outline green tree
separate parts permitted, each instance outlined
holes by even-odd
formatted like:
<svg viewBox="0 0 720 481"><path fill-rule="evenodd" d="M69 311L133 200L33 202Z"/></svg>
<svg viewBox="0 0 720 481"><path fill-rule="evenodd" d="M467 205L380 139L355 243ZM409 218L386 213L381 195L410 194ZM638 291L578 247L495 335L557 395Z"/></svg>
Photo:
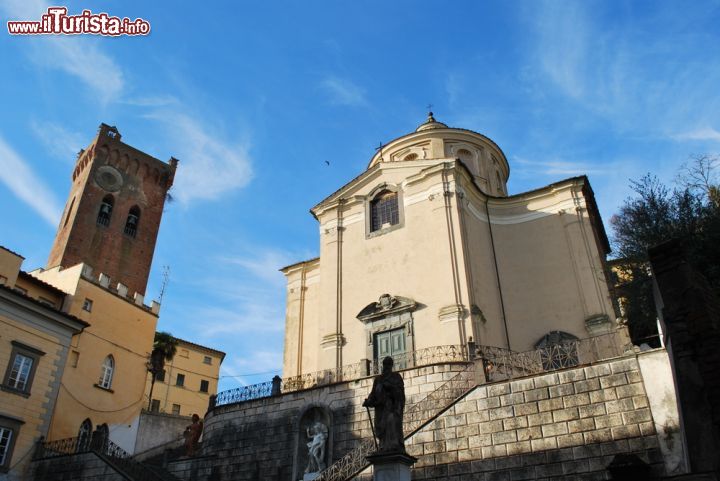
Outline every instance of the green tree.
<svg viewBox="0 0 720 481"><path fill-rule="evenodd" d="M637 181L631 181L631 187L635 194L626 200L618 213L611 218L614 253L621 261L625 275L620 294L626 299L625 314L633 341L637 343L645 342L656 334L656 316L651 275L648 262L647 248L677 237L684 242L690 261L697 270L703 274L714 289L720 288L720 209L718 205L718 186L715 175L716 160L708 156L700 156L692 159L690 163L683 166L673 188L667 187L654 176L649 174Z"/></svg>
<svg viewBox="0 0 720 481"><path fill-rule="evenodd" d="M152 396L156 379L159 373L164 371L165 362L171 362L177 351L178 340L169 333L165 332L155 332L153 348L148 361L148 370L151 374L151 387L149 395L148 411L151 408Z"/></svg>

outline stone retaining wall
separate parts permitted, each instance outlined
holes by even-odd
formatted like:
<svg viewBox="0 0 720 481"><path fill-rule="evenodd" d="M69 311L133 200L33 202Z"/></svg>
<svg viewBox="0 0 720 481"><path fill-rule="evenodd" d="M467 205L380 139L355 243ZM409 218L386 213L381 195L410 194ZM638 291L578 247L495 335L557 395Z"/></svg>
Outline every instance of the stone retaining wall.
<svg viewBox="0 0 720 481"><path fill-rule="evenodd" d="M633 356L585 367L485 386L479 386L407 442L408 453L420 458L413 469L413 479L457 480L594 479L610 479L606 468L618 453L635 453L659 474L663 469L657 436L637 359Z"/></svg>
<svg viewBox="0 0 720 481"><path fill-rule="evenodd" d="M167 469L181 479L206 480L289 480L302 477L306 464L297 455L307 451L305 432L300 432L299 422L304 412L315 407L326 409L331 413L331 427L328 456L336 460L353 448L361 438L372 436L367 412L362 403L369 393L373 378L356 380L232 405L218 407L206 417L203 438L203 457L172 462ZM408 408L467 367L467 362L422 367L401 371L405 383Z"/></svg>
<svg viewBox="0 0 720 481"><path fill-rule="evenodd" d="M419 458L413 470L413 479L468 481L543 479L548 480L611 479L608 467L618 454L634 454L660 476L666 473L663 461L672 458L673 432L677 417L666 351L659 350L516 380L477 386L406 441L408 451ZM306 451L306 438L299 425L303 413L316 406L327 408L332 415L328 454L335 460L354 447L360 439L371 435L367 414L361 403L370 390L372 379L368 378L219 408L207 418L202 457L170 463L168 470L181 479L206 480L274 480L287 481L301 479L305 465L297 455ZM402 371L408 394L408 409L468 365L447 364ZM653 385L668 385L660 399L649 399L643 381L643 371L651 372ZM653 357L653 370L641 369L643 355ZM657 427L654 416L666 423ZM357 478L367 478L368 470Z"/></svg>

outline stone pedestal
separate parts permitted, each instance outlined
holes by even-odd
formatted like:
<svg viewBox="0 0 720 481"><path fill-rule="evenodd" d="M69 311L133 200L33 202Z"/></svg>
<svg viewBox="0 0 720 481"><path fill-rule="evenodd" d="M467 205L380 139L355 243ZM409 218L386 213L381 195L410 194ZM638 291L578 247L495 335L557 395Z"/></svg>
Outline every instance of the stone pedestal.
<svg viewBox="0 0 720 481"><path fill-rule="evenodd" d="M378 453L367 456L367 460L373 465L373 481L411 481L411 467L418 459L405 453L397 453L377 454Z"/></svg>

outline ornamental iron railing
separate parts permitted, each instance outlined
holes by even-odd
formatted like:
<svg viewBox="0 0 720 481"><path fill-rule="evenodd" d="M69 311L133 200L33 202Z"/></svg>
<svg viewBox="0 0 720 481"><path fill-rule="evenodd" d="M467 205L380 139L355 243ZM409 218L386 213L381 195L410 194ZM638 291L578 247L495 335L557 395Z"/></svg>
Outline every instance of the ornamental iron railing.
<svg viewBox="0 0 720 481"><path fill-rule="evenodd" d="M214 400L214 405L221 405L241 402L268 397L272 395L273 381L269 381L267 382L244 386L239 388L223 391L211 398L211 409L213 406L213 398Z"/></svg>
<svg viewBox="0 0 720 481"><path fill-rule="evenodd" d="M471 344L467 347L456 345L435 346L393 356L395 370L406 369L447 362L465 362L478 359L482 360L486 381L491 382L501 381L584 364L621 355L623 350L622 334L619 330L611 333L590 338L567 341L524 352L518 352L491 346L475 346ZM220 405L225 405L259 399L281 394L348 381L379 374L382 369L382 359L369 360L365 359L357 363L344 366L339 369L331 369L308 373L283 379L277 376L271 381L246 386L221 392L211 398L210 409ZM468 352L473 354L469 359Z"/></svg>
<svg viewBox="0 0 720 481"><path fill-rule="evenodd" d="M78 437L46 442L41 440L38 444L32 460L37 461L64 456L88 453L92 452L96 454L117 470L121 472L134 481L168 481L177 479L168 473L163 473L152 467L135 461L129 453L105 437L93 436L92 440L87 441L87 437L83 438Z"/></svg>
<svg viewBox="0 0 720 481"><path fill-rule="evenodd" d="M576 366L585 365L602 360L620 356L629 347L624 344L622 331L615 331L610 333L590 338L573 340L545 346L538 349L522 352L516 352L501 348L486 346L477 346L474 351L476 358L482 361L486 382L494 382L512 379Z"/></svg>
<svg viewBox="0 0 720 481"><path fill-rule="evenodd" d="M308 373L283 379L276 377L273 381L245 386L221 392L211 398L210 409L218 406L260 399L283 393L293 392L362 378L377 374L382 370L382 359L376 360L366 360L354 364L346 365L339 369L331 369ZM455 345L436 346L393 356L395 370L406 369L440 363L453 362L467 362L467 350L461 346Z"/></svg>

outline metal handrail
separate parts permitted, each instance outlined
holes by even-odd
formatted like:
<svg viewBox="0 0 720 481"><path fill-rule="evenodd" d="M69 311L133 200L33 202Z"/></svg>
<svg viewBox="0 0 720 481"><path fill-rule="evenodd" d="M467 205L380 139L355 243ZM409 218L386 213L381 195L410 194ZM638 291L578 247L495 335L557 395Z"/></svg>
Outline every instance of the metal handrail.
<svg viewBox="0 0 720 481"><path fill-rule="evenodd" d="M77 437L45 442L39 441L32 460L36 461L64 456L88 453L95 453L116 469L124 473L135 481L163 481L167 479L174 479L168 473L167 477L153 468L136 461L122 448L106 438L96 436L90 439Z"/></svg>

